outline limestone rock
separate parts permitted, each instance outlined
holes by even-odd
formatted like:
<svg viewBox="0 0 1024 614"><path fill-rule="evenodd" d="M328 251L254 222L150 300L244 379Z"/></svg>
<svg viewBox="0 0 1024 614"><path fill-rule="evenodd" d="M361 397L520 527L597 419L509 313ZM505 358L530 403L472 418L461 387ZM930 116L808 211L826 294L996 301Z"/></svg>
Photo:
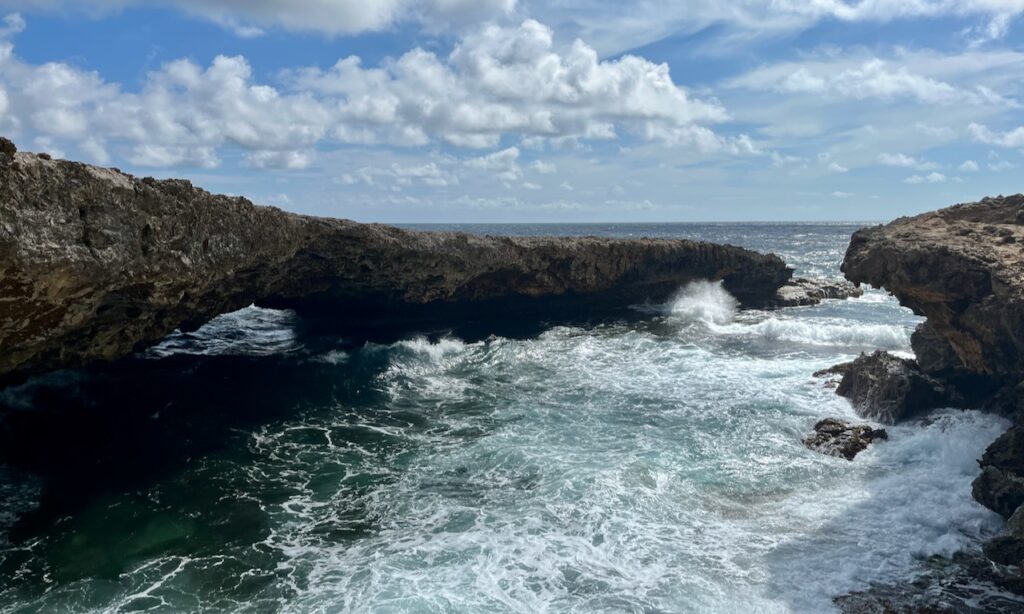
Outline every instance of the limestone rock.
<svg viewBox="0 0 1024 614"><path fill-rule="evenodd" d="M997 439L986 451L981 460L982 474L973 482L972 489L974 498L987 507L1008 518L1024 503L1024 426L1018 423Z"/></svg>
<svg viewBox="0 0 1024 614"><path fill-rule="evenodd" d="M850 364L840 366L843 370L843 376L836 393L849 399L859 415L888 424L892 424L930 409L946 404L947 397L942 384L921 372L915 361L897 357L883 351L877 351L870 355L862 355Z"/></svg>
<svg viewBox="0 0 1024 614"><path fill-rule="evenodd" d="M849 280L885 288L916 313L928 317L928 330L918 338L917 347L923 347L923 339L943 339L949 347L922 353L922 366L928 370L952 366L1001 381L1009 379L1016 383L1024 372L1024 248L1024 193L1013 196L984 199L980 202L960 205L910 218L901 218L887 225L863 229L854 234L841 268ZM956 357L956 365L950 365L951 354Z"/></svg>
<svg viewBox="0 0 1024 614"><path fill-rule="evenodd" d="M832 418L827 418L820 421L815 425L814 432L804 439L805 446L819 452L852 460L859 453L864 450L874 441L887 439L889 434L883 429L876 429L868 425L854 425Z"/></svg>
<svg viewBox="0 0 1024 614"><path fill-rule="evenodd" d="M841 280L794 278L791 282L780 288L771 303L770 307L786 307L815 305L826 299L844 299L862 296L864 291L848 281Z"/></svg>
<svg viewBox="0 0 1024 614"><path fill-rule="evenodd" d="M640 302L664 300L685 283L700 279L719 280L743 304L762 304L790 279L791 273L780 258L739 248L685 240L484 237L455 233L412 232L385 226L291 214L239 198L213 195L182 180L140 179L117 171L15 151L12 142L0 142L0 351L0 377L49 370L116 358L158 341L177 328L191 330L217 315L253 304L327 315L338 320L438 317L511 319L551 317L552 309L590 313Z"/></svg>

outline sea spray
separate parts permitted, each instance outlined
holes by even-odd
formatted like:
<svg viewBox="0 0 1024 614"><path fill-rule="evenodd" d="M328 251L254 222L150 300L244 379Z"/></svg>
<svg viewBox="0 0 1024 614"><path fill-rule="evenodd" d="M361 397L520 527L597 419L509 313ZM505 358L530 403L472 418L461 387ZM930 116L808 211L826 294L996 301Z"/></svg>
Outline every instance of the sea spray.
<svg viewBox="0 0 1024 614"><path fill-rule="evenodd" d="M354 346L337 339L311 338L283 312L249 309L172 340L140 363L161 387L109 379L106 390L127 389L125 406L147 410L142 417L84 435L64 420L35 421L75 462L53 463L47 483L75 486L76 507L57 513L21 470L0 472L11 529L0 556L0 611L196 611L205 606L251 611L542 612L818 613L831 611L833 596L879 583L903 583L919 575L929 557L973 550L1002 523L968 496L978 454L1006 425L1000 418L974 412L937 412L928 422L891 427L889 441L871 447L852 462L808 451L800 440L823 416L856 419L851 406L809 375L879 345L909 352L908 335L921 320L887 296L769 312L740 311L719 283L690 284L650 317L589 327L556 326L534 337L470 342L440 335ZM835 275L853 226L658 226L626 231L705 238L783 254L800 275ZM29 420L38 383L20 390L19 420ZM139 448L157 450L162 463L149 473L139 469ZM50 380L44 385L72 391L89 380ZM168 406L160 391L170 389L178 402L151 418L148 409ZM557 232L602 233L602 226L560 227Z"/></svg>
<svg viewBox="0 0 1024 614"><path fill-rule="evenodd" d="M716 282L702 280L692 282L677 292L670 302L670 314L675 319L686 322L699 322L722 325L732 322L739 304L737 300L729 294L720 281Z"/></svg>

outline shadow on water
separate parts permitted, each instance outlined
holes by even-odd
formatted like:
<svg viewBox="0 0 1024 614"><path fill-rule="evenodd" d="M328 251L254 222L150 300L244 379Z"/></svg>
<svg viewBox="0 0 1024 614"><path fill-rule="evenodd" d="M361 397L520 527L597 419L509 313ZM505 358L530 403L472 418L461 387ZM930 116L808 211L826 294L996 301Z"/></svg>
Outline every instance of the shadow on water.
<svg viewBox="0 0 1024 614"><path fill-rule="evenodd" d="M47 592L50 581L66 587L78 581L108 581L114 592L96 600L94 607L107 607L127 571L172 557L216 559L229 550L234 556L207 574L208 589L196 588L196 594L262 597L292 583L278 578L281 552L261 545L273 531L267 509L296 496L295 486L273 474L252 477L251 471L285 471L296 459L269 464L250 448L254 432L280 436L275 444L302 450L326 448L320 440L326 431L334 444L348 442L386 458L407 452L408 441L393 440L373 428L431 429L415 411L393 405L379 381L394 357L394 351L360 351L369 340L384 344L421 334L431 339L451 335L471 342L494 335L527 339L548 330L553 323L467 319L456 326L375 327L342 331L333 323L292 318L284 328L272 322L272 332L294 335L282 350L268 353L206 355L179 349L210 342L202 333L178 335L176 350L157 359L152 352L86 368L49 374L0 391L0 465L38 483L31 507L17 508L15 521L0 527L0 585L0 600L31 602ZM345 498L326 525L310 527L310 534L329 541L356 539L374 528L357 495ZM303 487L316 491L321 480L327 497L342 482L346 471L343 459L317 466ZM385 478L369 469L343 487L370 493ZM240 334L226 328L215 332L216 343L238 343ZM238 573L261 570L249 577L250 587L234 586ZM84 601L66 603L71 610L93 607ZM584 319L562 318L583 325L591 323Z"/></svg>

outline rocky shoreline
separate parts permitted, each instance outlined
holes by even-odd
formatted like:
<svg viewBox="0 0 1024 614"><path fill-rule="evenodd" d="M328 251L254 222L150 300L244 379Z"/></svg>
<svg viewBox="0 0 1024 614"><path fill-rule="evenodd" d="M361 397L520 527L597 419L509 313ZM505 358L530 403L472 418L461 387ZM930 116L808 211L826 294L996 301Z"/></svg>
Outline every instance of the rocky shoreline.
<svg viewBox="0 0 1024 614"><path fill-rule="evenodd" d="M779 257L732 246L685 240L490 237L444 232L414 232L387 226L299 215L256 205L243 198L213 195L182 180L140 179L118 171L19 151L11 141L0 138L0 346L0 383L33 374L115 359L156 343L175 330L193 330L217 315L252 305L295 310L304 316L379 335L403 327L415 330L454 323L477 324L487 331L516 322L588 317L626 309L630 304L664 300L687 282L703 279L718 280L744 307L763 308L814 304L826 298L853 296L860 292L852 284L792 278L792 272Z"/></svg>
<svg viewBox="0 0 1024 614"><path fill-rule="evenodd" d="M1005 197L988 198L858 231L853 237L841 268L850 281L887 289L905 306L928 319L918 327L911 339L916 361L877 352L827 371L843 377L836 392L849 398L860 416L889 424L909 419L936 407L980 408L1007 417L1014 425L990 446L979 462L983 471L973 484L974 499L1008 519L1006 534L984 545L988 562L965 564L959 573L1019 594L1024 584L1024 397L1024 194ZM836 600L848 612L903 611L984 611L955 609L938 597L922 600L920 587L888 588Z"/></svg>
<svg viewBox="0 0 1024 614"><path fill-rule="evenodd" d="M454 233L408 231L392 227L292 214L237 198L213 195L182 180L140 179L117 171L18 151L7 139L0 148L0 281L0 376L35 373L114 359L157 342L176 329L192 330L219 314L254 304L371 325L382 320L393 326L406 322L557 318L561 314L598 313L649 300L663 300L687 282L699 279L719 280L745 307L771 306L793 273L779 257L732 246L682 240L488 237Z"/></svg>

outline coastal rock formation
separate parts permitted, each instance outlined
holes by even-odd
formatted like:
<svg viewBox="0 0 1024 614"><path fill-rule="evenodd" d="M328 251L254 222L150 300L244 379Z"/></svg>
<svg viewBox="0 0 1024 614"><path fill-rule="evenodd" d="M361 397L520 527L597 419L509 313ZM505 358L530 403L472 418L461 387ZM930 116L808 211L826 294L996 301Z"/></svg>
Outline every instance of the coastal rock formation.
<svg viewBox="0 0 1024 614"><path fill-rule="evenodd" d="M827 418L818 422L814 428L814 432L804 439L804 444L810 449L826 454L853 460L856 455L867 448L874 441L887 439L889 434L883 429L876 429L868 425L854 425L832 418Z"/></svg>
<svg viewBox="0 0 1024 614"><path fill-rule="evenodd" d="M993 561L1006 565L1020 565L1024 551L1024 375L1024 194L990 198L908 218L901 218L887 225L864 229L854 235L842 266L849 280L886 288L904 305L928 319L912 336L912 344L923 376L942 383L953 405L982 407L1009 417L1015 424L989 447L980 461L982 472L973 485L973 497L1006 518L1014 518L1007 535L987 543L985 552Z"/></svg>
<svg viewBox="0 0 1024 614"><path fill-rule="evenodd" d="M815 305L826 299L844 299L863 296L863 290L850 282L841 280L794 278L791 282L779 289L772 302L772 307L786 307Z"/></svg>
<svg viewBox="0 0 1024 614"><path fill-rule="evenodd" d="M839 395L849 399L860 416L888 424L893 424L911 416L946 404L948 396L942 384L922 372L915 361L898 357L883 351L877 351L870 355L863 354L852 362L832 368L842 373L842 379L836 391Z"/></svg>
<svg viewBox="0 0 1024 614"><path fill-rule="evenodd" d="M853 236L842 267L849 280L885 288L916 313L927 317L929 326L916 337L915 350L929 346L922 354L923 367L930 373L943 364L1005 383L1017 383L1024 372L1024 200L1024 194L1006 197L988 198L976 203L960 205L910 218L901 218L887 225L863 229ZM954 365L947 365L953 355L959 361ZM949 348L935 347L941 339Z"/></svg>
<svg viewBox="0 0 1024 614"><path fill-rule="evenodd" d="M663 300L685 283L699 279L723 280L724 287L744 305L760 305L770 300L792 275L780 258L735 247L683 240L482 237L456 233L412 232L391 227L296 215L255 205L243 198L213 195L182 180L138 179L122 172L16 151L10 140L0 143L0 355L0 376L56 369L116 358L160 340L175 329L192 330L217 315L253 304L329 316L335 320L424 318L430 316L507 319L550 316L553 309L592 313L649 300Z"/></svg>

